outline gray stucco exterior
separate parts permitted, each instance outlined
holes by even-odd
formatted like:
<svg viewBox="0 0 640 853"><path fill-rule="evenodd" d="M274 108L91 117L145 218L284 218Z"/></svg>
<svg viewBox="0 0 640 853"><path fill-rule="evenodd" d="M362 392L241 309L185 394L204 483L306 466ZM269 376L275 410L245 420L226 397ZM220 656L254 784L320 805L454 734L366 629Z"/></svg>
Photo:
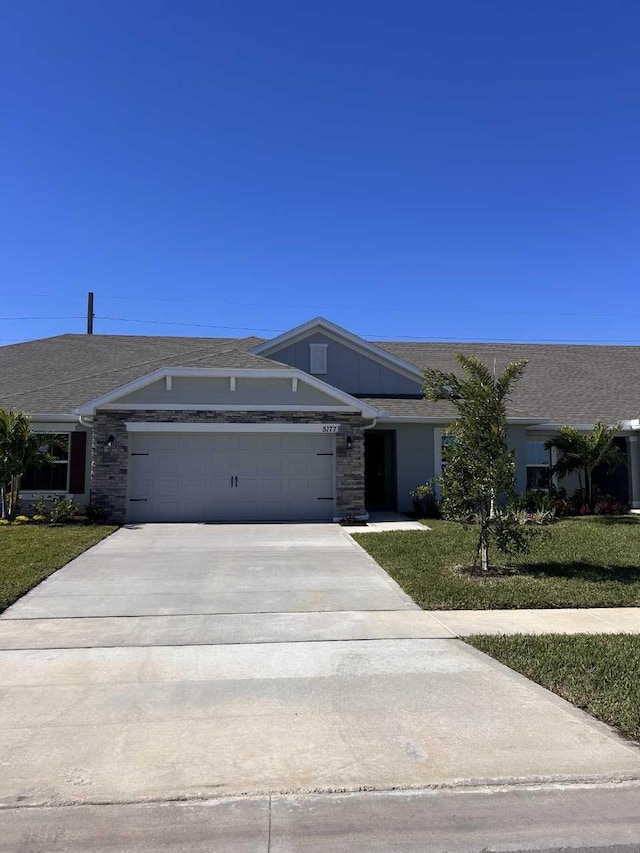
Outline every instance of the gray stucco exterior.
<svg viewBox="0 0 640 853"><path fill-rule="evenodd" d="M402 512L411 511L413 506L410 492L417 486L425 483L434 476L434 429L432 425L416 424L399 424L395 426L396 438L396 472L398 511Z"/></svg>

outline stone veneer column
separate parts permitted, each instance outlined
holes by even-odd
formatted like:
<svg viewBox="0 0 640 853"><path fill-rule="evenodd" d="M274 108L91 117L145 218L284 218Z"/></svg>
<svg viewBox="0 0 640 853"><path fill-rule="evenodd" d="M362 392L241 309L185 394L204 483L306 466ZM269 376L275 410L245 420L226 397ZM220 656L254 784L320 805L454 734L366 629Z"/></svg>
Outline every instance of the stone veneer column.
<svg viewBox="0 0 640 853"><path fill-rule="evenodd" d="M109 412L96 412L92 449L91 502L105 511L110 521L119 525L126 521L127 507L128 445L128 436L124 418L117 416L123 413ZM113 447L107 449L107 444L110 436L114 437Z"/></svg>
<svg viewBox="0 0 640 853"><path fill-rule="evenodd" d="M348 516L361 517L366 516L365 501L365 481L364 426L343 425L336 439L336 510L339 518ZM347 437L351 437L352 444L351 448L347 448Z"/></svg>
<svg viewBox="0 0 640 853"><path fill-rule="evenodd" d="M165 411L135 411L116 410L96 412L93 436L91 502L105 510L112 523L125 523L127 513L128 435L126 422L219 423L321 423L340 424L340 429L336 437L336 512L338 517L365 515L365 479L364 440L365 428L371 423L359 415L346 413L268 412L241 412ZM107 448L109 436L114 436L113 447ZM352 447L347 449L347 436L352 438Z"/></svg>

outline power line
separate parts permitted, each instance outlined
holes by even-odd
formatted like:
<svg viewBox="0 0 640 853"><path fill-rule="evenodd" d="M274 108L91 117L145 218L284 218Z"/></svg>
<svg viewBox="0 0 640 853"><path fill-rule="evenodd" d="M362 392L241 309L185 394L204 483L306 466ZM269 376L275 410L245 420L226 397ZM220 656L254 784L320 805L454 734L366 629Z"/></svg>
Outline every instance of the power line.
<svg viewBox="0 0 640 853"><path fill-rule="evenodd" d="M246 327L224 326L168 321L147 320L132 318L120 318L97 316L96 319L118 322L165 325L187 327L220 329L242 331L261 331L279 334L289 330L283 329L265 329ZM441 342L447 342L466 343L458 338L441 338L437 341L431 336L414 336L373 333L361 333L360 336L364 338L373 338L379 340L388 340L424 341L436 343ZM561 344L565 343L584 344L598 344L639 345L640 341L621 341L601 340L597 341L577 340L569 341L565 339L539 339L536 343L550 343ZM508 338L477 338L468 343L523 343L522 339Z"/></svg>
<svg viewBox="0 0 640 853"><path fill-rule="evenodd" d="M84 319L84 316L66 316L64 317L0 317L0 321L62 321L80 319Z"/></svg>
<svg viewBox="0 0 640 853"><path fill-rule="evenodd" d="M188 328L213 329L228 331L261 332L272 334L280 334L288 330L279 329L191 323L174 321L163 321L133 318L111 317L96 315L96 319L111 322L134 323L146 325L158 325ZM361 337L385 341L398 340L396 341L443 343L502 343L525 344L528 343L518 338L475 338L471 341L464 341L457 337L440 337L436 340L433 336L404 335L385 333L360 333ZM539 338L531 344L556 344L636 346L640 345L640 340L622 340L600 339L593 340L581 339L547 339ZM62 317L0 317L0 321L52 321L85 320L83 315ZM25 339L0 339L6 341L16 341Z"/></svg>
<svg viewBox="0 0 640 853"><path fill-rule="evenodd" d="M337 305L296 305L289 303L266 303L227 301L221 301L215 296L204 295L195 299L176 298L140 297L117 295L99 295L101 302L110 301L125 301L166 304L173 304L177 303L202 305L205 301L215 301L216 305L250 308L280 308L301 311L362 311L363 305L348 305L344 303ZM493 316L515 316L548 315L548 309L515 311L486 308L456 308L429 308L428 312L429 316L436 314L455 314ZM602 317L619 318L619 314L605 314L597 310L591 312L575 311L553 311L554 316L567 317ZM60 294L34 293L30 295L37 298L60 298ZM385 306L385 313L405 313L407 309ZM68 298L87 297L83 294L65 294ZM63 319L84 319L84 317L60 318Z"/></svg>
<svg viewBox="0 0 640 853"><path fill-rule="evenodd" d="M118 318L96 315L96 319L118 322L123 322L162 325L217 329L243 331L257 331L273 333L280 333L284 331L280 329L271 329L233 326L202 324L171 321L148 320L131 318Z"/></svg>

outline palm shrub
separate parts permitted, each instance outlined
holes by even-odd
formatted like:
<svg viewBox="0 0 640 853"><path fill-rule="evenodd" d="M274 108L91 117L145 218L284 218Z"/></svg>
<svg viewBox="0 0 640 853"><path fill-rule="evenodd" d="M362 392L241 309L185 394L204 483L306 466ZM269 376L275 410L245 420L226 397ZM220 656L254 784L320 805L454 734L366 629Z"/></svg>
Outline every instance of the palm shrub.
<svg viewBox="0 0 640 853"><path fill-rule="evenodd" d="M594 509L593 476L596 468L611 472L621 464L625 464L624 456L614 442L615 435L618 430L618 425L612 427L598 421L590 432L582 433L573 427L565 425L560 428L555 436L544 443L547 449L556 448L560 453L558 460L552 469L552 473L562 478L577 471L579 478L580 492L590 511Z"/></svg>
<svg viewBox="0 0 640 853"><path fill-rule="evenodd" d="M446 429L453 441L443 448L444 469L440 479L443 512L446 516L464 521L477 520L479 528L477 557L484 572L489 569L489 547L491 539L501 552L525 551L532 530L526 527L526 514L514 511L503 506L515 492L515 454L508 449L507 433L506 404L509 395L525 371L527 361L511 363L498 378L479 359L458 354L457 360L462 369L464 378L437 370L426 370L423 390L426 400L447 400L455 406L459 418Z"/></svg>
<svg viewBox="0 0 640 853"><path fill-rule="evenodd" d="M42 448L42 435L36 436L31 430L31 420L24 412L0 409L0 517L5 520L13 520L17 512L19 500L21 479L27 470L53 464L54 458L48 451Z"/></svg>

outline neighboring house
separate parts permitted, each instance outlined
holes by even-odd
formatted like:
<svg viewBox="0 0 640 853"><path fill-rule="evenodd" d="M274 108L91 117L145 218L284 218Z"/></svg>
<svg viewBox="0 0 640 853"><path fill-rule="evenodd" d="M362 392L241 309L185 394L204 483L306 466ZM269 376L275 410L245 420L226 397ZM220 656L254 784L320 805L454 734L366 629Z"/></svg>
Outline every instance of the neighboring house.
<svg viewBox="0 0 640 853"><path fill-rule="evenodd" d="M516 453L518 490L543 484L551 461L543 441L564 423L587 429L598 420L621 424L618 442L628 461L605 486L620 498L640 509L640 347L369 342L319 317L271 340L188 338L69 334L0 348L0 407L21 409L32 415L35 431L67 435L55 466L30 475L24 483L24 500L58 493L103 507L114 522L250 520L327 520L348 516L364 517L371 510L410 510L410 490L441 471L442 431L455 414L450 404L422 400L421 387L425 367L454 370L456 353L474 354L499 371L512 360L527 358L530 365L508 408L510 442Z"/></svg>

